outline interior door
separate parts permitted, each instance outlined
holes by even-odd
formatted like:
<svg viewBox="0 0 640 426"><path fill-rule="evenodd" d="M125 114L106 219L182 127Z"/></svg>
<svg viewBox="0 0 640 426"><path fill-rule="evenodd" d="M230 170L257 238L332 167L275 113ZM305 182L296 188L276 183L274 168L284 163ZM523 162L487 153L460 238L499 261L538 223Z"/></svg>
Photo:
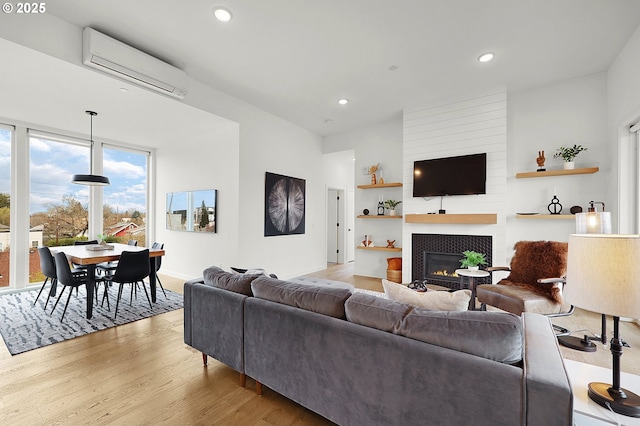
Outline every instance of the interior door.
<svg viewBox="0 0 640 426"><path fill-rule="evenodd" d="M339 248L338 243L339 239L338 231L339 233L339 216L338 218L339 206L338 191L334 189L328 189L327 198L327 263L338 263L338 258Z"/></svg>
<svg viewBox="0 0 640 426"><path fill-rule="evenodd" d="M355 235L354 231L355 221L355 191L352 189L347 189L345 204L346 206L346 251L345 262L351 262L355 261Z"/></svg>

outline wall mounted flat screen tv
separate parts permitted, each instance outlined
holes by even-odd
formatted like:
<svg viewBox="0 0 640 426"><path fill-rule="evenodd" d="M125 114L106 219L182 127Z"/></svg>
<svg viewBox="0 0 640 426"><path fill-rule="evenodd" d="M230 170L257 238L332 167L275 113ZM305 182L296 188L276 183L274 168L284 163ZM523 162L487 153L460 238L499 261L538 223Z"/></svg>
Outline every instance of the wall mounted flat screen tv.
<svg viewBox="0 0 640 426"><path fill-rule="evenodd" d="M424 160L414 162L414 174L413 197L428 197L452 195L486 194L486 153L468 155Z"/></svg>

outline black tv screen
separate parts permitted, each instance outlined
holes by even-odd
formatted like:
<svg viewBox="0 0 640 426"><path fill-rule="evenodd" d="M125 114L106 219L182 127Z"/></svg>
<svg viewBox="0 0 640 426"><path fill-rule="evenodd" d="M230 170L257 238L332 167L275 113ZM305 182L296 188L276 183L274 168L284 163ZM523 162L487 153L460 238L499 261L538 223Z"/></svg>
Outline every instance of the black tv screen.
<svg viewBox="0 0 640 426"><path fill-rule="evenodd" d="M453 195L486 194L486 153L476 154L426 160L414 161L414 174L413 197L427 197Z"/></svg>

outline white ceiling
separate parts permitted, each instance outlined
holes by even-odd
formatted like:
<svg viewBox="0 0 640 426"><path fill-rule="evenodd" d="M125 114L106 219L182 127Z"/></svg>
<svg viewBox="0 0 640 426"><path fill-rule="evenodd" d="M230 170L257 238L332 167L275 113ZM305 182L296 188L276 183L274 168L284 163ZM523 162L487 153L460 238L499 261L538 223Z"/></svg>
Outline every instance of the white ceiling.
<svg viewBox="0 0 640 426"><path fill-rule="evenodd" d="M640 23L640 1L634 0L243 0L56 0L46 3L47 13L81 27L90 26L184 69L193 78L264 109L321 135L330 135L400 116L403 108L428 103L440 98L504 86L510 91L526 89L606 70ZM211 12L213 5L223 4L233 12L235 18L227 24L216 21ZM475 59L486 50L496 52L496 60L482 65ZM339 106L335 101L341 97L350 98L349 105Z"/></svg>

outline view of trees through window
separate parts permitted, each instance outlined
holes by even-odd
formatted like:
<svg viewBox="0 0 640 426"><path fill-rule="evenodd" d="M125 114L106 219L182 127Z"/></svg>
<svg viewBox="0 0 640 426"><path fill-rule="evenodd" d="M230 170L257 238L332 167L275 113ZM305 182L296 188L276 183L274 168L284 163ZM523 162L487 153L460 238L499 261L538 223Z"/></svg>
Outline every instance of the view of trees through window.
<svg viewBox="0 0 640 426"><path fill-rule="evenodd" d="M37 247L70 245L79 240L87 240L89 236L90 187L71 183L72 174L91 172L90 159L91 152L89 144L57 137L51 138L33 131L29 138L29 242L27 246L29 253L29 282L43 281ZM148 153L106 147L103 151L103 174L110 178L111 185L103 188L103 217L102 232L108 242L126 242L132 239L137 240L139 246L146 246L147 159ZM10 167L12 159L11 148L11 131L0 127L0 287L9 286L10 222Z"/></svg>
<svg viewBox="0 0 640 426"><path fill-rule="evenodd" d="M12 130L0 127L0 288L5 287L9 285L10 269L9 249L10 231L10 194L11 182L10 178L11 164L11 150Z"/></svg>

